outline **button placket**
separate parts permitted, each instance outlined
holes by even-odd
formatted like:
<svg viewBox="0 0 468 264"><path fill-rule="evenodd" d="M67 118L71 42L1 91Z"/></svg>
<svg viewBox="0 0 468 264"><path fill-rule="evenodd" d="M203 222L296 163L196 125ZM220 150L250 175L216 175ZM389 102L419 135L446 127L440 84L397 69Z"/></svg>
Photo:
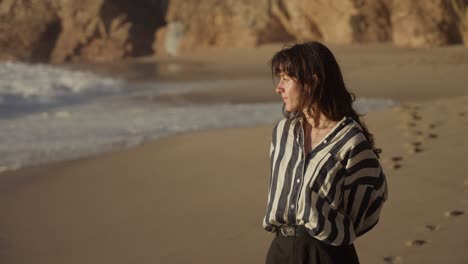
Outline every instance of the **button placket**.
<svg viewBox="0 0 468 264"><path fill-rule="evenodd" d="M296 209L298 201L299 194L302 186L302 178L304 177L305 163L305 162L307 155L304 150L304 132L302 128L302 124L301 127L297 130L299 130L298 136L296 140L297 144L299 144L301 149L300 154L301 152L300 158L301 158L299 166L303 168L300 174L295 180L297 184L293 184L293 190L290 199L291 202L289 206L290 210L288 214L288 220L291 224L296 222Z"/></svg>

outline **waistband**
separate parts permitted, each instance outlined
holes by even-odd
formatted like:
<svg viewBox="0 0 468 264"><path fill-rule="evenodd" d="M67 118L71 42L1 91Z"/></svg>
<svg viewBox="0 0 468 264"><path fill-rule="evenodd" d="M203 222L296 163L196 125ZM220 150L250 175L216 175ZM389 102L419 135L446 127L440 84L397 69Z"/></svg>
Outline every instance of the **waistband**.
<svg viewBox="0 0 468 264"><path fill-rule="evenodd" d="M304 225L282 225L276 228L276 234L277 236L288 237L300 237L309 236L309 234L307 230Z"/></svg>

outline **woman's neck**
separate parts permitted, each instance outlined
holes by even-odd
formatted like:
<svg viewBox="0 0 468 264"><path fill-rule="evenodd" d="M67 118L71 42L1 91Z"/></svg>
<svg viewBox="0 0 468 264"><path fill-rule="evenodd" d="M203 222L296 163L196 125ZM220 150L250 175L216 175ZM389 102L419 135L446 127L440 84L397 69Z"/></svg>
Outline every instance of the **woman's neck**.
<svg viewBox="0 0 468 264"><path fill-rule="evenodd" d="M328 128L335 123L337 123L327 118L323 115L319 114L317 118L316 116L315 118L309 115L305 112L304 115L304 119L307 123L311 125L312 128L316 128L321 129ZM318 122L315 121L318 119Z"/></svg>

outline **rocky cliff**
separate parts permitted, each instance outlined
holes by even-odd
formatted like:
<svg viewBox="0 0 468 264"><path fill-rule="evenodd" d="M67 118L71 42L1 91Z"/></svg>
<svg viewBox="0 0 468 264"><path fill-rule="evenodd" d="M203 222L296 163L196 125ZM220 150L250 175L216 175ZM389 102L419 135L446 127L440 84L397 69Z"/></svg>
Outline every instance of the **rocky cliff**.
<svg viewBox="0 0 468 264"><path fill-rule="evenodd" d="M164 24L165 11L167 7L167 1L157 0L142 0L135 2L123 0L84 0L80 1L68 0L2 0L0 4L0 59L11 59L49 61L56 63L84 60L101 61L109 61L131 56L147 55L152 54L153 35L156 29Z"/></svg>
<svg viewBox="0 0 468 264"><path fill-rule="evenodd" d="M279 21L270 15L270 0L260 0L256 1L242 0L193 0L189 1L179 0L171 0L167 11L166 20L168 25L156 33L156 39L155 48L156 52L168 50L171 54L177 51L185 51L199 48L216 47L251 47L260 44L269 42L294 40L294 37L290 35Z"/></svg>
<svg viewBox="0 0 468 264"><path fill-rule="evenodd" d="M390 4L388 0L281 0L235 1L205 0L191 1L171 0L166 18L168 25L160 30L156 36L155 50L185 51L192 49L211 47L248 47L270 42L281 41L291 41L320 40L328 42L345 44L358 42L379 41L391 41ZM180 25L177 30L174 25Z"/></svg>
<svg viewBox="0 0 468 264"><path fill-rule="evenodd" d="M158 27L164 25L165 2L159 1L144 1L132 2L124 0L84 0L80 1L62 0L59 5L58 14L60 18L62 29L51 57L52 62L57 62L81 60L107 61L134 56L148 55L152 53L153 34Z"/></svg>
<svg viewBox="0 0 468 264"><path fill-rule="evenodd" d="M0 59L41 61L48 60L53 49L57 38L61 31L60 20L56 11L57 7L54 2L37 0L38 1L28 0L2 0L0 3Z"/></svg>
<svg viewBox="0 0 468 264"><path fill-rule="evenodd" d="M442 45L463 43L463 22L466 18L466 5L465 1L443 0L419 1L393 0L392 16L393 34L394 43L401 46L422 47L438 46Z"/></svg>
<svg viewBox="0 0 468 264"><path fill-rule="evenodd" d="M256 1L240 0L142 0L135 2L124 0L1 0L0 5L0 59L7 59L60 62L85 60L98 61L110 61L130 57L160 53L174 54L200 49L235 47L253 47L264 43L315 40L341 44L376 42L392 42L399 46L420 47L468 43L468 0L442 0L420 1L394 0L260 0Z"/></svg>

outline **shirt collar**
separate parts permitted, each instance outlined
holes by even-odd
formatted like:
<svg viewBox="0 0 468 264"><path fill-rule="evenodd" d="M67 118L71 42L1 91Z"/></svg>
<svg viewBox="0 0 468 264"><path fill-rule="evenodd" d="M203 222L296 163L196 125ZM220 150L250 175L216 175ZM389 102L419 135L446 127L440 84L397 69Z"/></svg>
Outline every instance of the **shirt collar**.
<svg viewBox="0 0 468 264"><path fill-rule="evenodd" d="M328 145L339 132L348 125L352 123L354 123L354 121L351 117L347 117L345 116L339 121L337 123L333 129L322 139L321 143L314 148L310 153L315 153L321 150ZM299 132L297 139L298 143L302 143L303 134L304 134L302 127L304 120L300 117L298 123L300 126L296 129L292 128L296 131L295 133Z"/></svg>

